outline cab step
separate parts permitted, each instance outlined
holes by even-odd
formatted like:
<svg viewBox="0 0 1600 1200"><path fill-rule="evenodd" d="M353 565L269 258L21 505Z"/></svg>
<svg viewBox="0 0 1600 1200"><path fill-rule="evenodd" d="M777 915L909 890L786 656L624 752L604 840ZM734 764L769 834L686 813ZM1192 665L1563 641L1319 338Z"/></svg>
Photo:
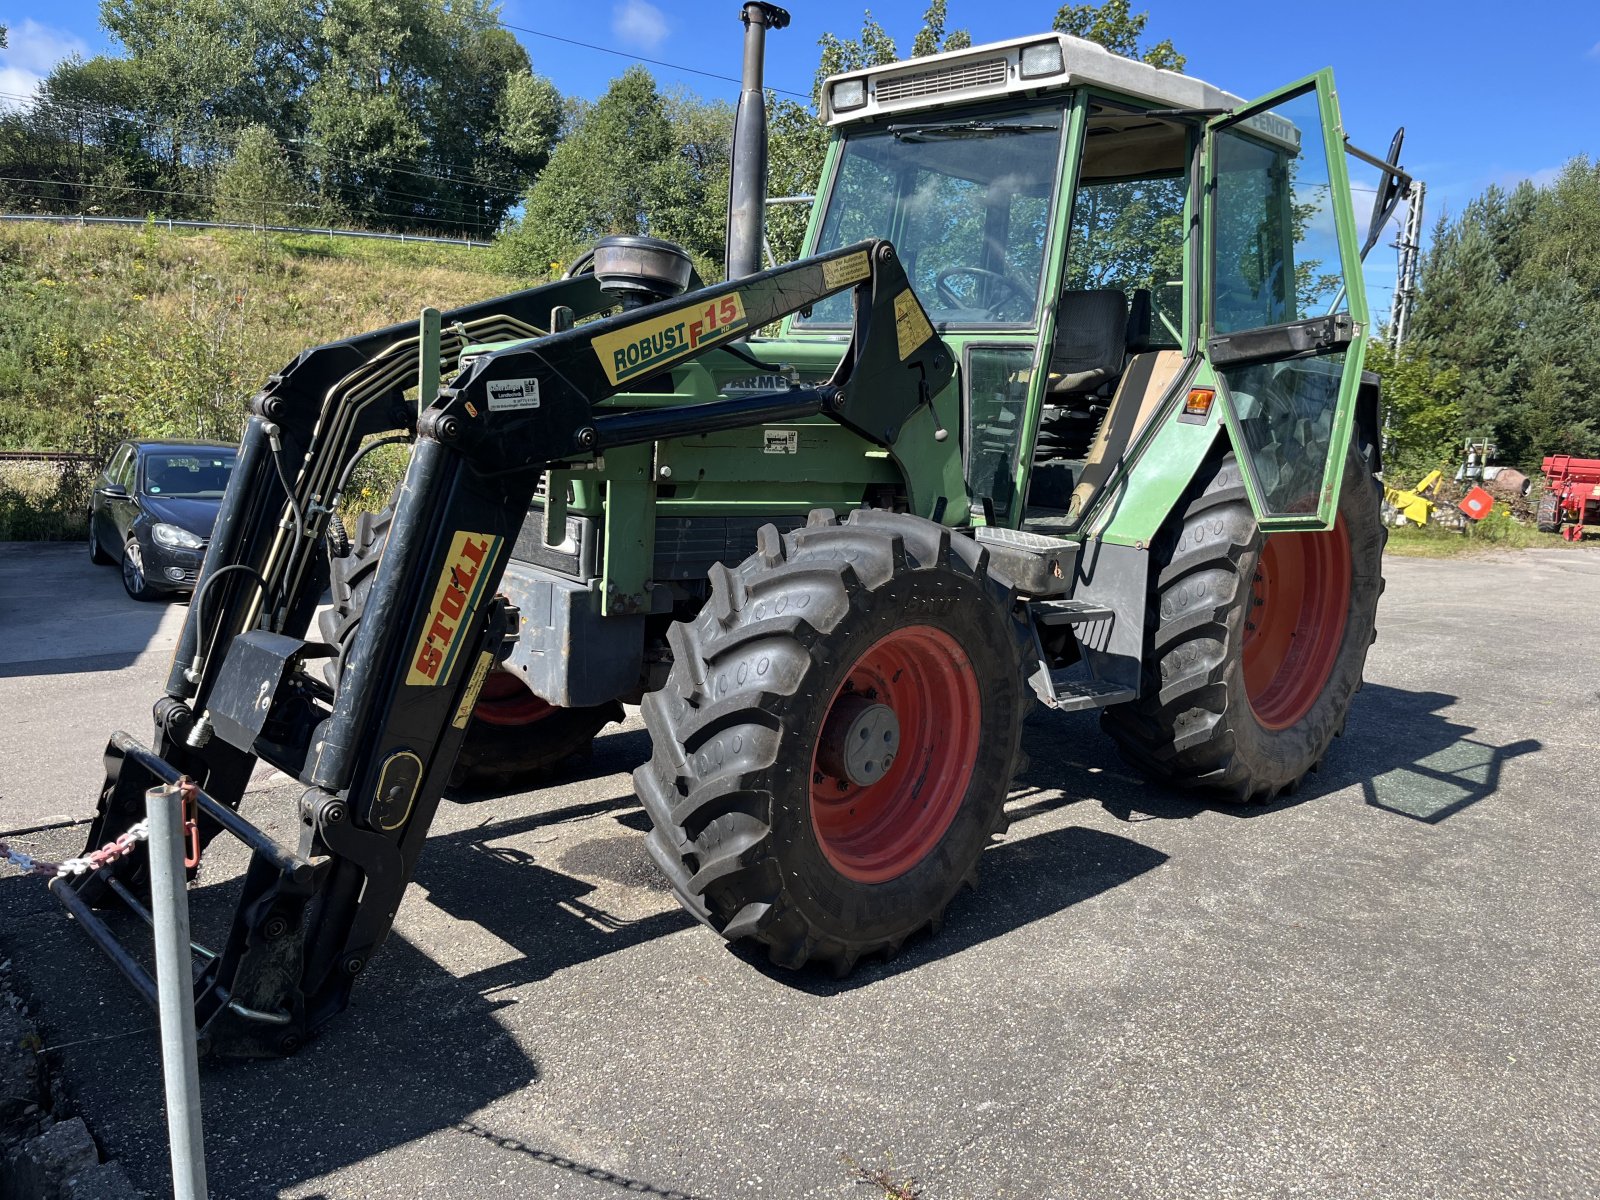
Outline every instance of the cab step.
<svg viewBox="0 0 1600 1200"><path fill-rule="evenodd" d="M1107 707L1135 699L1137 694L1136 690L1112 682L1093 679L1070 678L1071 670L1064 669L1048 673L1047 681L1039 679L1046 672L1040 671L1033 680L1036 691L1048 706L1062 712L1082 711ZM1046 682L1048 694L1038 685Z"/></svg>
<svg viewBox="0 0 1600 1200"><path fill-rule="evenodd" d="M1108 607L1087 601L1071 599L1037 600L1030 603L1029 610L1037 624L1047 626L1074 625L1113 619L1113 611Z"/></svg>

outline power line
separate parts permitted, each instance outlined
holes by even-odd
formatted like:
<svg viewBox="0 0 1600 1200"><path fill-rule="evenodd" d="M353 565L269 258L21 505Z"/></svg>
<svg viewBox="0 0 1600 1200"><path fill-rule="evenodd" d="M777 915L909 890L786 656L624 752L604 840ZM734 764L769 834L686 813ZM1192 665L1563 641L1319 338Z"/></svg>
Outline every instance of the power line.
<svg viewBox="0 0 1600 1200"><path fill-rule="evenodd" d="M215 131L192 125L166 126L149 117L136 114L129 110L115 109L52 98L46 102L38 97L0 91L0 99L32 104L36 107L44 103L54 107L122 121L160 132L170 130L203 135L215 145L221 145ZM410 170L395 166L382 166L382 170L393 173L470 186L513 196L521 195L521 190L490 183L475 176L444 175ZM287 139L305 146L327 148L326 143L304 138ZM308 159L313 157L305 150L284 144L284 151ZM360 166L353 158L345 157L336 160L350 166ZM418 162L418 159L402 159L401 162Z"/></svg>
<svg viewBox="0 0 1600 1200"><path fill-rule="evenodd" d="M608 47L501 21L495 20L495 24L505 29L609 54L635 62L651 64L672 70L741 85L743 81L739 78L622 51ZM769 86L769 90L809 101L813 97L808 93L802 93L785 88Z"/></svg>
<svg viewBox="0 0 1600 1200"><path fill-rule="evenodd" d="M76 188L203 199L241 200L245 202L248 198L240 196L214 195L206 193L172 189L151 188L125 184L99 184L4 175L0 175L0 182L26 183L63 188ZM416 220L419 214L397 212L373 211L364 215L379 217L389 217L406 220ZM283 208L316 209L321 206L311 202L274 201L273 203Z"/></svg>
<svg viewBox="0 0 1600 1200"><path fill-rule="evenodd" d="M440 211L444 218L482 227L484 214L469 201L445 196L411 192L388 185L324 179L320 182L341 191L348 197L363 201L371 191L404 205L407 199ZM165 132L167 128L149 118L118 110L52 100L59 108L115 119L148 131ZM472 179L431 175L392 167L379 167L381 171L436 179L499 192L512 196L521 195L518 190L498 187ZM190 125L175 128L212 147L222 145L216 131ZM312 156L306 151L282 145L283 151L313 162ZM406 217L415 221L421 214L379 214ZM336 160L357 167L356 160L345 158ZM80 186L66 181L50 181L62 186ZM16 97L16 93L0 92L0 98ZM193 196L197 193L173 193Z"/></svg>

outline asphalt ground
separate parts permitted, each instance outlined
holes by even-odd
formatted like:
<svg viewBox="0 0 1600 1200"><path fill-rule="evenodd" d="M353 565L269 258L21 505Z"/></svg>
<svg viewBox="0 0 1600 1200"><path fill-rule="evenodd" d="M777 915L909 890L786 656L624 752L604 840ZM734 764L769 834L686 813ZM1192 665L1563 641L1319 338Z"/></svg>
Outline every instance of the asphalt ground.
<svg viewBox="0 0 1600 1200"><path fill-rule="evenodd" d="M391 939L358 986L351 1009L294 1059L204 1066L203 1099L215 1197L834 1197L882 1195L855 1181L857 1167L919 1182L923 1197L1592 1197L1600 1193L1600 873L1595 764L1600 743L1599 553L1533 551L1471 560L1390 560L1377 642L1345 735L1297 796L1260 810L1220 810L1143 783L1125 771L1092 715L1036 714L1025 731L1031 766L1015 785L1011 834L984 856L979 891L957 899L942 932L841 981L760 970L680 912L647 856L627 772L647 751L638 720L600 738L590 767L537 794L444 804ZM91 568L63 548L1 549L0 829L24 814L89 811L104 737L119 722L142 733L168 657L160 608L130 607L121 643L78 639ZM0 942L74 1103L135 1181L157 1195L169 1187L153 1019L34 879L0 877ZM225 921L242 855L219 839L191 896L199 929ZM260 779L244 812L288 840L292 786ZM58 857L80 849L81 828L32 835L29 849ZM36 591L14 593L19 562Z"/></svg>

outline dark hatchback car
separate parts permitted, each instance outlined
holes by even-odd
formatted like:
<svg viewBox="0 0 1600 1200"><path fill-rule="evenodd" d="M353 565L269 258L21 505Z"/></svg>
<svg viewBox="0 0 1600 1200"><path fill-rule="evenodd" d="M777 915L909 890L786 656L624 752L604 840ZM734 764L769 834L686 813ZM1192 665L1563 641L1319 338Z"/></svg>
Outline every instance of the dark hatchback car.
<svg viewBox="0 0 1600 1200"><path fill-rule="evenodd" d="M92 561L104 564L121 561L123 585L131 597L144 601L164 593L193 591L206 546L236 459L236 448L220 442L174 441L127 441L117 448L96 484L89 514L89 544Z"/></svg>

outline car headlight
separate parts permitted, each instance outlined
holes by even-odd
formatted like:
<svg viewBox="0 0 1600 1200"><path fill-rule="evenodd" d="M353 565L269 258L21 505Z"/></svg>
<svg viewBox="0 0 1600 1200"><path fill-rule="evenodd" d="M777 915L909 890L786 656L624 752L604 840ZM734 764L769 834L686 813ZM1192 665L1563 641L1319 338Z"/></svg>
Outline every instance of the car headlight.
<svg viewBox="0 0 1600 1200"><path fill-rule="evenodd" d="M195 549L203 545L203 539L191 532L175 525L163 523L153 525L152 535L155 542L163 547L174 548Z"/></svg>

